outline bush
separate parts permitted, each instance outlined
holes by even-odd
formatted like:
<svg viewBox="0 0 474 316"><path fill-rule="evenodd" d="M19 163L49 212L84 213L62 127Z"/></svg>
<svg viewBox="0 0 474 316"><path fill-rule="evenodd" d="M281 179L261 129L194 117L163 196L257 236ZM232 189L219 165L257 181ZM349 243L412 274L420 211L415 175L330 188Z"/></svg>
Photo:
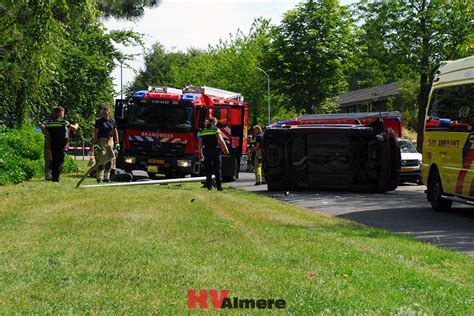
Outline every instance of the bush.
<svg viewBox="0 0 474 316"><path fill-rule="evenodd" d="M36 175L40 175L44 170L43 143L44 139L42 135L35 132L32 128L27 126L19 129L9 129L4 127L0 127L0 185L11 183L18 183L29 180Z"/></svg>
<svg viewBox="0 0 474 316"><path fill-rule="evenodd" d="M76 173L80 171L79 168L75 162L70 156L66 156L65 158L63 170L64 173Z"/></svg>

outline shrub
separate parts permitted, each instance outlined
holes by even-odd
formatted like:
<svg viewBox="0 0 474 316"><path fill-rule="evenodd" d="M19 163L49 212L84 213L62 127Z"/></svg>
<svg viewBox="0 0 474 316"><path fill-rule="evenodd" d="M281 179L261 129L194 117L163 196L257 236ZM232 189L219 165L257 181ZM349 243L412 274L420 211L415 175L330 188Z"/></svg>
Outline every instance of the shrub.
<svg viewBox="0 0 474 316"><path fill-rule="evenodd" d="M76 173L80 171L79 168L75 162L70 156L66 156L65 158L63 170L64 173Z"/></svg>
<svg viewBox="0 0 474 316"><path fill-rule="evenodd" d="M44 139L42 135L37 133L30 127L26 126L19 129L9 129L4 127L0 127L0 185L11 183L19 183L28 180L36 175L40 175L44 171L43 143Z"/></svg>

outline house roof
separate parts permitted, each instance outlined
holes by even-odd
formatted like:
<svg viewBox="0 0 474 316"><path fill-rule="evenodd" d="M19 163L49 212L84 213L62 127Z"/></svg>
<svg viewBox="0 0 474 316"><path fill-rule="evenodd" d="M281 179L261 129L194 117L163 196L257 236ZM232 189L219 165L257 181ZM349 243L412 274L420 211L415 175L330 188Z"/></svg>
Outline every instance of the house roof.
<svg viewBox="0 0 474 316"><path fill-rule="evenodd" d="M388 99L388 97L392 96L396 96L400 95L401 82L394 82L388 84L356 90L350 91L339 96L339 98L337 101L340 105L344 107L353 105L357 104L361 104Z"/></svg>

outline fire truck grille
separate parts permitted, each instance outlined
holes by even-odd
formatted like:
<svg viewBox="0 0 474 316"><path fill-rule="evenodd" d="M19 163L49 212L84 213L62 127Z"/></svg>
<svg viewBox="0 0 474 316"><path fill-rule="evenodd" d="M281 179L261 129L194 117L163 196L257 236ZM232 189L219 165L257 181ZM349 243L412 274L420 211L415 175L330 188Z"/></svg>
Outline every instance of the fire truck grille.
<svg viewBox="0 0 474 316"><path fill-rule="evenodd" d="M186 144L169 143L158 143L138 141L131 141L131 147L132 151L136 153L151 156L166 156L170 157L175 156L180 156L184 154L185 150Z"/></svg>

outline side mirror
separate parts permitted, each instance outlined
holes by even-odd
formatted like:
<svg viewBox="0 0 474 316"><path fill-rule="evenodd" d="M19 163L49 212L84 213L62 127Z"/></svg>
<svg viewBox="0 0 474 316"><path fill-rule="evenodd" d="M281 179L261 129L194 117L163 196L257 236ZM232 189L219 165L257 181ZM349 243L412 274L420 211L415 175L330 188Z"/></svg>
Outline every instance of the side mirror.
<svg viewBox="0 0 474 316"><path fill-rule="evenodd" d="M122 120L126 118L127 104L127 100L117 99L115 104L115 108L114 115L116 119L120 119Z"/></svg>
<svg viewBox="0 0 474 316"><path fill-rule="evenodd" d="M205 122L207 118L208 113L208 109L204 107L201 107L199 113L199 118L198 127L200 128L204 128L205 126Z"/></svg>

